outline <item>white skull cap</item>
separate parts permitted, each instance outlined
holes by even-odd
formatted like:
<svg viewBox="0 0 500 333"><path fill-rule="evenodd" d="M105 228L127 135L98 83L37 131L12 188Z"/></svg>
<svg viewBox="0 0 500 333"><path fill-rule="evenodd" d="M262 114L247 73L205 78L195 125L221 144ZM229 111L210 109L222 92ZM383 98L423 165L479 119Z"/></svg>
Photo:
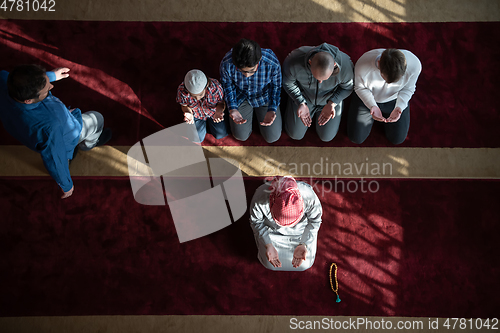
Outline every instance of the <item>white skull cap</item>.
<svg viewBox="0 0 500 333"><path fill-rule="evenodd" d="M201 93L205 88L207 84L207 78L205 74L201 71L197 69L193 69L187 73L184 80L184 84L186 88L191 94L195 94L196 95Z"/></svg>

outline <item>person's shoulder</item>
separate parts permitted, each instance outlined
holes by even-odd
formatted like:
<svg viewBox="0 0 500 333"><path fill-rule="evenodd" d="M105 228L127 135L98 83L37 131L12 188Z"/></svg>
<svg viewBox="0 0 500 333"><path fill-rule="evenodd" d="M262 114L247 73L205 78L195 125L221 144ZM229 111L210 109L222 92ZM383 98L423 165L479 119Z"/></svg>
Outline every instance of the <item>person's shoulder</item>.
<svg viewBox="0 0 500 333"><path fill-rule="evenodd" d="M177 89L178 92L185 92L185 86L183 81L181 84L180 83Z"/></svg>
<svg viewBox="0 0 500 333"><path fill-rule="evenodd" d="M269 195L270 193L268 184L261 184L257 189L254 194L252 198L252 201L253 205L258 204L262 204L269 203Z"/></svg>
<svg viewBox="0 0 500 333"><path fill-rule="evenodd" d="M297 181L298 186L301 193L304 194L311 195L309 194L314 193L313 187L309 184L302 181Z"/></svg>
<svg viewBox="0 0 500 333"><path fill-rule="evenodd" d="M232 49L226 53L223 58L221 62L221 66L223 65L232 64Z"/></svg>
<svg viewBox="0 0 500 333"><path fill-rule="evenodd" d="M209 86L213 87L212 86L216 88L222 87L221 86L220 82L216 79L214 78L210 78L211 85Z"/></svg>
<svg viewBox="0 0 500 333"><path fill-rule="evenodd" d="M30 112L27 113L32 114L39 119L43 119L46 124L51 124L51 127L62 127L67 118L67 114L71 112L68 109L58 98L54 96L49 92L49 96L46 97L43 101L39 102L39 105Z"/></svg>
<svg viewBox="0 0 500 333"><path fill-rule="evenodd" d="M374 49L366 52L359 58L358 62L361 60L367 60L374 59L381 55L385 49L381 48L379 49Z"/></svg>
<svg viewBox="0 0 500 333"><path fill-rule="evenodd" d="M412 52L408 50L404 49L399 49L399 51L400 51L404 54L406 58L414 59L418 59L418 57Z"/></svg>
<svg viewBox="0 0 500 333"><path fill-rule="evenodd" d="M378 69L375 64L375 59L376 61L377 57L381 55L384 50L385 49L375 49L367 52L362 55L357 61L355 65L355 72L357 76L363 76L375 71L375 72L379 70Z"/></svg>
<svg viewBox="0 0 500 333"><path fill-rule="evenodd" d="M276 59L276 56L273 50L271 49L262 48L261 51L263 58L264 56L267 57L272 57L270 58L275 57Z"/></svg>
<svg viewBox="0 0 500 333"><path fill-rule="evenodd" d="M190 96L185 87L184 83L182 83L178 86L177 91L177 99L182 98L180 99L185 99L189 97ZM179 102L178 100L177 102Z"/></svg>
<svg viewBox="0 0 500 333"><path fill-rule="evenodd" d="M5 82L6 82L9 74L10 73L4 70L1 70L0 73L0 79Z"/></svg>
<svg viewBox="0 0 500 333"><path fill-rule="evenodd" d="M352 79L352 77L354 73L354 65L349 55L341 51L338 51L337 55L336 60L335 60L340 68L340 77L344 79Z"/></svg>
<svg viewBox="0 0 500 333"><path fill-rule="evenodd" d="M289 53L285 59L284 64L295 67L305 67L305 58L310 51L315 47L312 46L303 46L293 50Z"/></svg>
<svg viewBox="0 0 500 333"><path fill-rule="evenodd" d="M348 62L352 62L351 57L343 51L339 50L338 53L337 57L340 62L343 63Z"/></svg>
<svg viewBox="0 0 500 333"><path fill-rule="evenodd" d="M288 57L299 57L304 56L313 49L316 48L313 46L302 46L293 50L289 53Z"/></svg>
<svg viewBox="0 0 500 333"><path fill-rule="evenodd" d="M408 50L400 50L405 56L407 63L407 67L409 71L414 72L420 72L422 67L421 63L418 57L410 51Z"/></svg>
<svg viewBox="0 0 500 333"><path fill-rule="evenodd" d="M61 110L65 112L69 110L67 108L64 104L59 98L55 96L50 92L49 92L48 96L43 100L41 101L37 107L38 108L42 107L42 106L48 109L50 109L54 111L61 111Z"/></svg>
<svg viewBox="0 0 500 333"><path fill-rule="evenodd" d="M280 66L280 63L275 53L270 49L262 49L262 61L272 66Z"/></svg>
<svg viewBox="0 0 500 333"><path fill-rule="evenodd" d="M212 95L217 94L223 93L223 89L222 86L219 81L213 78L209 78L210 80L210 84L207 89L208 94Z"/></svg>
<svg viewBox="0 0 500 333"><path fill-rule="evenodd" d="M302 181L297 181L297 183L300 191L300 189L312 190L312 186L309 184Z"/></svg>
<svg viewBox="0 0 500 333"><path fill-rule="evenodd" d="M297 182L299 190L304 200L315 200L317 197L316 193L314 190L313 186L307 183L300 181Z"/></svg>
<svg viewBox="0 0 500 333"><path fill-rule="evenodd" d="M337 58L340 51L338 47L328 43L324 42L316 47L315 50L317 52L325 52L329 53L335 58Z"/></svg>
<svg viewBox="0 0 500 333"><path fill-rule="evenodd" d="M236 68L233 63L232 58L232 48L223 58L220 64L220 73L222 78L226 77L229 75L234 75L236 71Z"/></svg>

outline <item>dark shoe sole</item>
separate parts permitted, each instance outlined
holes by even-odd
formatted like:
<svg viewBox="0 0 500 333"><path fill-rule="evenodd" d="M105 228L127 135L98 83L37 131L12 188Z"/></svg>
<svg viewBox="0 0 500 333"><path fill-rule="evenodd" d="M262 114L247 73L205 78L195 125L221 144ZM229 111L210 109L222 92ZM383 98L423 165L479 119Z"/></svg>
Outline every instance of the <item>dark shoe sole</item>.
<svg viewBox="0 0 500 333"><path fill-rule="evenodd" d="M102 132L100 136L96 145L96 147L99 146L105 145L112 137L112 132L110 128L105 128Z"/></svg>

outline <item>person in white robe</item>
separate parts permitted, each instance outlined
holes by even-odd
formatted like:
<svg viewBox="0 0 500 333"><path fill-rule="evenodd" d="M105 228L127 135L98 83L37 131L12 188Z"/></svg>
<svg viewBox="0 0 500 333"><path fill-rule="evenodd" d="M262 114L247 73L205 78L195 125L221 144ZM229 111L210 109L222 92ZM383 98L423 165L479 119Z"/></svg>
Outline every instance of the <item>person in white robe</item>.
<svg viewBox="0 0 500 333"><path fill-rule="evenodd" d="M292 271L302 271L310 268L313 264L316 256L318 232L322 221L322 209L321 202L311 186L303 182L296 182L293 177L274 177L271 183L264 184L259 187L253 197L250 210L250 220L258 250L258 259L265 267L271 270Z"/></svg>

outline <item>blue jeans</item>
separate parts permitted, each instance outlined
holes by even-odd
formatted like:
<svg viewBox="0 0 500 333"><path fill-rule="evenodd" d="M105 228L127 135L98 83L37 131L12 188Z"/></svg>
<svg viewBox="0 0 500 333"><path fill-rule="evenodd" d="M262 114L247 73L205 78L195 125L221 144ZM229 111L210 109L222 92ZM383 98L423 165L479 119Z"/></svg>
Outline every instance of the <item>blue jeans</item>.
<svg viewBox="0 0 500 333"><path fill-rule="evenodd" d="M203 142L207 133L207 124L209 129L209 133L213 135L217 140L223 138L228 135L225 120L221 122L217 123L211 118L207 118L206 120L195 119L195 125L199 136L200 142Z"/></svg>

